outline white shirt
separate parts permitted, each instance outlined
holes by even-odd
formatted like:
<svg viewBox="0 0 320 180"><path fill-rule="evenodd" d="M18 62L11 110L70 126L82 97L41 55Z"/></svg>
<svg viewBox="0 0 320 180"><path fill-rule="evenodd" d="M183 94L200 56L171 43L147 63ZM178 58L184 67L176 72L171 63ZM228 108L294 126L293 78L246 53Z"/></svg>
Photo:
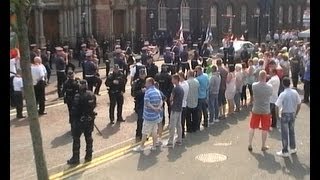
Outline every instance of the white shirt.
<svg viewBox="0 0 320 180"><path fill-rule="evenodd" d="M23 86L23 82L22 77L18 77L16 75L13 79L13 87L14 91L22 91Z"/></svg>
<svg viewBox="0 0 320 180"><path fill-rule="evenodd" d="M17 59L14 58L10 59L10 77L14 76L16 75L12 73L16 73L17 68L16 67L16 60Z"/></svg>
<svg viewBox="0 0 320 180"><path fill-rule="evenodd" d="M136 66L142 66L142 63L141 62L137 62L136 65L132 66L130 69L130 76L133 77L134 77L134 76L136 72Z"/></svg>
<svg viewBox="0 0 320 180"><path fill-rule="evenodd" d="M275 103L277 101L278 97L278 93L280 85L280 80L278 76L276 75L275 75L271 77L267 83L268 84L272 85L273 92L271 97L270 98L270 103Z"/></svg>
<svg viewBox="0 0 320 180"><path fill-rule="evenodd" d="M279 35L280 34L276 33L274 35L274 40L279 40Z"/></svg>
<svg viewBox="0 0 320 180"><path fill-rule="evenodd" d="M296 90L290 88L286 88L279 96L279 97L276 102L275 105L282 109L281 112L284 113L295 113L297 109L297 107L301 102L300 96Z"/></svg>
<svg viewBox="0 0 320 180"><path fill-rule="evenodd" d="M45 73L42 66L40 65L33 65L31 66L31 70L33 81L33 85L36 85L39 80L44 80L45 76Z"/></svg>
<svg viewBox="0 0 320 180"><path fill-rule="evenodd" d="M187 81L184 81L179 83L182 88L184 92L183 100L182 105L182 107L186 107L187 105L187 100L189 89L189 83L188 85Z"/></svg>

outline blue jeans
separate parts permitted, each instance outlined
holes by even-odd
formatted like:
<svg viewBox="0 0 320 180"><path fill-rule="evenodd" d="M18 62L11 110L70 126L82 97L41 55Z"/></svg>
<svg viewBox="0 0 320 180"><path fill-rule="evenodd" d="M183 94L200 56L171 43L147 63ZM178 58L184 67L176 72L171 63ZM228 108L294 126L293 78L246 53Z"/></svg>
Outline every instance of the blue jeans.
<svg viewBox="0 0 320 180"><path fill-rule="evenodd" d="M210 114L209 118L209 122L213 122L214 119L218 119L219 111L218 96L218 94L210 94L209 97L209 112L210 112L209 116Z"/></svg>
<svg viewBox="0 0 320 180"><path fill-rule="evenodd" d="M206 99L198 99L198 117L199 119L198 124L198 128L196 129L200 130L200 125L202 117L203 114L204 119L203 124L206 128L208 125L208 105L206 101Z"/></svg>
<svg viewBox="0 0 320 180"><path fill-rule="evenodd" d="M288 145L290 141L290 149L294 149L296 148L295 135L294 129L295 117L295 113L282 113L281 122L281 127L282 143L283 147L282 151L283 153L287 153L288 151Z"/></svg>
<svg viewBox="0 0 320 180"><path fill-rule="evenodd" d="M235 105L237 109L241 107L240 106L241 92L240 91L236 91L234 98Z"/></svg>

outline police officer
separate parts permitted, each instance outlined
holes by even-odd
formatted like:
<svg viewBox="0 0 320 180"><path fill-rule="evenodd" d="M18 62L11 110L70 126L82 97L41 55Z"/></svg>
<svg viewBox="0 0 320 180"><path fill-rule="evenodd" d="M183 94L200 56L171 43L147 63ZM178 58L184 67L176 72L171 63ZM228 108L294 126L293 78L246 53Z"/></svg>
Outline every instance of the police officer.
<svg viewBox="0 0 320 180"><path fill-rule="evenodd" d="M94 61L94 60L92 57L92 51L88 50L86 54L87 59L84 64L85 76L85 78L88 84L88 89L93 92L93 87L96 86L95 91L94 89L94 94L99 95L100 95L99 93L102 82L102 80L97 76L98 70L98 68Z"/></svg>
<svg viewBox="0 0 320 180"><path fill-rule="evenodd" d="M119 66L118 64L115 64L113 70L113 71L108 77L105 83L105 84L109 89L109 96L110 100L109 113L110 123L113 124L114 124L114 111L116 104L117 106L117 122L122 122L126 121L122 118L122 111L124 100L123 94L125 93L126 76L120 71Z"/></svg>
<svg viewBox="0 0 320 180"><path fill-rule="evenodd" d="M44 47L41 47L41 55L42 63L45 67L47 72L47 77L46 77L48 85L49 83L49 82L51 74L51 70L49 61L50 55L51 54L48 54L46 50L48 48Z"/></svg>
<svg viewBox="0 0 320 180"><path fill-rule="evenodd" d="M180 67L180 53L179 42L176 40L173 41L174 44L172 48L172 51L174 55L173 65L172 70L173 70L172 74L174 74L179 71Z"/></svg>
<svg viewBox="0 0 320 180"><path fill-rule="evenodd" d="M158 66L156 66L154 62L152 57L150 56L149 55L147 62L146 68L147 72L147 77L150 77L155 78L155 77L158 72Z"/></svg>
<svg viewBox="0 0 320 180"><path fill-rule="evenodd" d="M187 46L188 46L187 44L183 44L184 49L183 52L182 51L180 55L181 61L181 65L182 71L184 74L186 69L187 71L191 68L190 67L188 60L189 57L187 56L189 56Z"/></svg>
<svg viewBox="0 0 320 180"><path fill-rule="evenodd" d="M291 75L293 84L294 89L295 88L297 88L297 86L299 79L300 70L301 58L298 53L298 50L294 50L294 52L292 52L293 56L294 57L290 58Z"/></svg>
<svg viewBox="0 0 320 180"><path fill-rule="evenodd" d="M142 136L143 115L144 98L144 94L146 90L145 87L145 82L147 74L145 69L140 69L138 75L139 73L139 78L134 81L132 87L133 87L132 94L133 98L134 96L135 106L135 112L136 112L138 117L137 121L136 138L137 140L141 140Z"/></svg>
<svg viewBox="0 0 320 180"><path fill-rule="evenodd" d="M156 81L159 83L159 90L163 93L166 98L166 103L167 103L169 119L170 119L171 107L170 97L173 87L173 85L171 81L171 77L168 72L166 64L162 64L161 67L161 72L156 75L155 80ZM165 121L165 111L163 111L163 119L162 124L164 127ZM163 105L163 109L165 105L165 103L164 102Z"/></svg>
<svg viewBox="0 0 320 180"><path fill-rule="evenodd" d="M114 59L114 64L118 64L120 72L121 70L122 72L122 73L126 75L125 72L126 74L127 70L126 72L127 66L124 54L122 54L122 50L120 49L116 49L115 54L116 52Z"/></svg>
<svg viewBox="0 0 320 180"><path fill-rule="evenodd" d="M62 48L60 47L56 47L56 55L55 62L56 66L57 82L57 87L58 97L61 98L63 97L62 90L63 83L64 83L66 79L66 75L65 71L66 67L65 55Z"/></svg>
<svg viewBox="0 0 320 180"><path fill-rule="evenodd" d="M130 84L132 85L135 80L139 78L139 71L140 69L144 69L146 68L145 65L144 66L141 62L141 59L136 59L136 64L131 67L130 72L131 79L130 80Z"/></svg>
<svg viewBox="0 0 320 180"><path fill-rule="evenodd" d="M145 47L142 48L141 55L141 63L144 65L148 64L147 63L148 56L147 49L148 51L148 47L145 46Z"/></svg>
<svg viewBox="0 0 320 180"><path fill-rule="evenodd" d="M166 47L165 50L166 50L163 56L164 60L164 64L166 65L168 71L171 71L171 74L174 74L173 65L172 67L173 59L173 54L174 53L170 52L170 47Z"/></svg>
<svg viewBox="0 0 320 180"><path fill-rule="evenodd" d="M74 72L70 70L69 72L68 70L68 79L64 82L62 92L64 96L64 103L67 104L68 109L69 113L69 121L70 125L72 125L71 122L72 119L71 118L72 104L74 97L78 92L79 91L79 87L78 80L76 80L74 76Z"/></svg>
<svg viewBox="0 0 320 180"><path fill-rule="evenodd" d="M86 149L85 162L92 161L92 152L93 152L92 148L93 144L92 133L94 125L94 121L96 114L94 110L96 106L96 97L91 91L87 90L87 84L86 80L80 80L79 92L75 96L73 102L71 115L72 117L72 125L73 147L72 149L73 153L72 158L66 162L70 165L75 165L79 164L80 156L79 158L80 152L80 138L83 132L85 137L86 145Z"/></svg>

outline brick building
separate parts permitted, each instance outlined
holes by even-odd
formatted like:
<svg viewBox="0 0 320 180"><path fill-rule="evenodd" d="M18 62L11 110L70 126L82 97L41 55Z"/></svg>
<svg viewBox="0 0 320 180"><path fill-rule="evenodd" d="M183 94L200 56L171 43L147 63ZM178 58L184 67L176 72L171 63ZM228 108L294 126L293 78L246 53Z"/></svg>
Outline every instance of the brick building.
<svg viewBox="0 0 320 180"><path fill-rule="evenodd" d="M165 32L170 33L174 36L180 26L180 22L182 22L185 39L189 33L193 38L197 38L206 31L207 27L211 27L214 39L219 42L223 35L231 29L235 35L240 36L246 30L248 30L249 39L254 40L258 38L259 32L262 40L268 31L274 32L275 30L290 29L301 29L303 25L302 17L303 13L307 6L306 0L42 0L43 3L37 4L33 4L33 8L30 21L29 30L31 41L42 44L47 40L63 42L68 40L73 46L78 39L86 35L93 34L97 39L101 39L106 36L113 39L123 36L129 40L131 36L142 35L150 37L150 32Z"/></svg>

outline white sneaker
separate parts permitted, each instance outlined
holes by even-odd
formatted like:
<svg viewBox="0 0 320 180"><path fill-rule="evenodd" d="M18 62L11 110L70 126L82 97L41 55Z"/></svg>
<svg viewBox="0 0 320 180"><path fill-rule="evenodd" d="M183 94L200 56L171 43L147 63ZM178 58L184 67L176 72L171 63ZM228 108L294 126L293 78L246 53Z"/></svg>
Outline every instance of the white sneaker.
<svg viewBox="0 0 320 180"><path fill-rule="evenodd" d="M220 122L220 120L218 119L216 119L212 121L216 122Z"/></svg>
<svg viewBox="0 0 320 180"><path fill-rule="evenodd" d="M287 152L288 153L283 153L282 150L278 152L277 151L276 155L284 157L289 157L290 154Z"/></svg>
<svg viewBox="0 0 320 180"><path fill-rule="evenodd" d="M290 149L289 153L290 151L290 154L294 154L297 153L297 149L296 148L294 149Z"/></svg>
<svg viewBox="0 0 320 180"><path fill-rule="evenodd" d="M143 152L144 150L145 149L140 146L138 146L132 149L134 150L132 151L137 152Z"/></svg>

